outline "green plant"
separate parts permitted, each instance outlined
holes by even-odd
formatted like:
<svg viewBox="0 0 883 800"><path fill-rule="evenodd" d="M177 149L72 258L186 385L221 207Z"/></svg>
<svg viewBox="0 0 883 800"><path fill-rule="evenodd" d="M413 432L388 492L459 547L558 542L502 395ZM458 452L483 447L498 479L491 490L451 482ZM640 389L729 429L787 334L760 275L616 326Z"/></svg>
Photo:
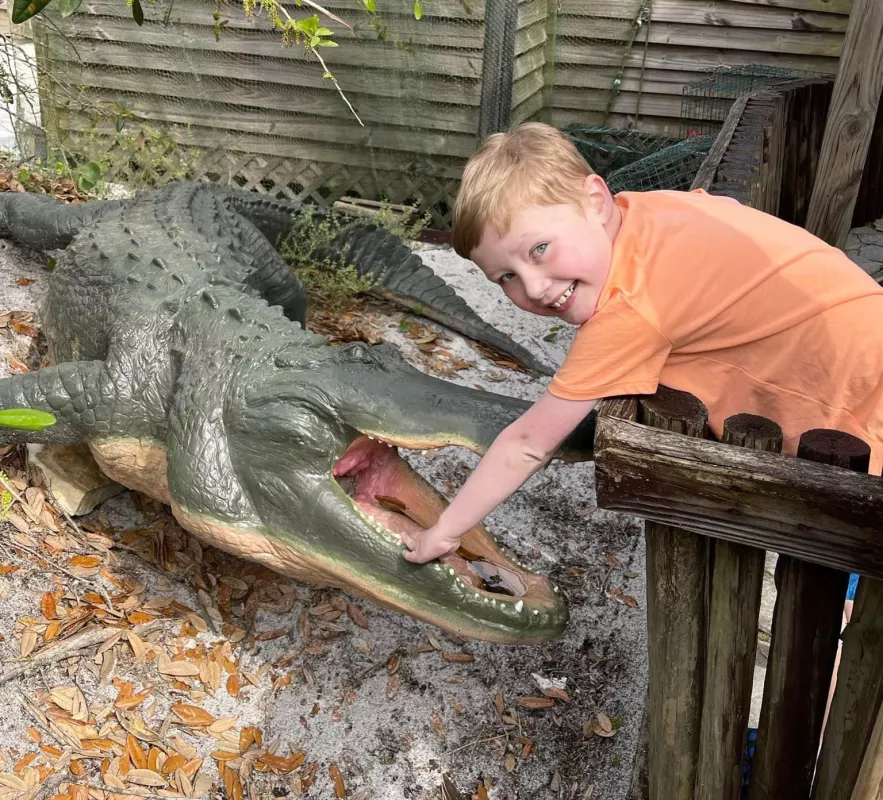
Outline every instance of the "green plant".
<svg viewBox="0 0 883 800"><path fill-rule="evenodd" d="M20 430L35 431L42 430L56 423L56 418L50 413L38 410L13 408L0 410L0 428L7 428Z"/></svg>
<svg viewBox="0 0 883 800"><path fill-rule="evenodd" d="M295 217L291 232L279 244L279 252L304 283L312 305L331 311L340 311L353 297L368 293L376 282L371 275L360 275L355 265L347 263L343 255L332 250L333 242L352 221L349 217L332 213L318 220L310 209L302 209ZM376 215L371 218L372 223L391 232L403 240L413 239L418 231L431 219L428 213L411 222L392 212L388 205L383 204Z"/></svg>

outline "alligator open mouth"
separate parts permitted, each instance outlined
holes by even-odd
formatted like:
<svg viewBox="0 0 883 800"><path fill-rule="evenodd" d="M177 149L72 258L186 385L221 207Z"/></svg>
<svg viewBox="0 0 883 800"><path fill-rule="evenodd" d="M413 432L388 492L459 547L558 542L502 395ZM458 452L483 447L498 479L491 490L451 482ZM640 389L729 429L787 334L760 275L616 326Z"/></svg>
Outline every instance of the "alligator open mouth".
<svg viewBox="0 0 883 800"><path fill-rule="evenodd" d="M397 446L408 446L401 441L395 443L368 435L359 435L334 465L333 475L356 507L374 523L386 531L385 538L399 541L402 532L417 533L434 525L446 504L439 494L399 456ZM465 535L457 552L440 558L443 567L487 602L514 605L518 612L526 605L536 615L549 601L556 606L558 598L550 597L551 586L546 578L526 570L505 556L482 526L476 526ZM426 442L410 446L427 447Z"/></svg>

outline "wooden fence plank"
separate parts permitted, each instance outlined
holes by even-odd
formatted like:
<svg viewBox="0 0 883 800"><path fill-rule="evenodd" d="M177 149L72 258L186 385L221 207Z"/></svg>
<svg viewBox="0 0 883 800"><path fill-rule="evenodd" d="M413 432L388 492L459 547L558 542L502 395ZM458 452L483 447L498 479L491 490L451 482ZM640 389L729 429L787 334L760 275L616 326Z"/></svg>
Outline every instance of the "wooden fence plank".
<svg viewBox="0 0 883 800"><path fill-rule="evenodd" d="M740 66L760 63L774 67L832 74L836 73L839 51L832 56L819 56L797 53L763 52L756 50L732 50L702 46L668 46L649 44L645 54L643 47L634 49L624 58L624 66L640 68L671 69L700 72L714 69L721 66ZM576 39L558 37L556 45L556 56L558 64L581 64L589 66L618 66L623 60L622 46L590 43ZM706 44L703 34L693 40Z"/></svg>
<svg viewBox="0 0 883 800"><path fill-rule="evenodd" d="M645 527L647 571L647 612L649 664L648 719L649 728L648 751L650 800L693 800L698 762L702 687L705 660L707 567L708 541L696 535L665 525L648 522ZM706 408L694 397L661 387L657 395L639 400L640 414L645 424L677 432L678 437L705 435L707 420Z"/></svg>
<svg viewBox="0 0 883 800"><path fill-rule="evenodd" d="M871 740L863 760L858 780L850 800L883 800L883 710L878 713Z"/></svg>
<svg viewBox="0 0 883 800"><path fill-rule="evenodd" d="M807 798L810 793L836 655L848 580L847 573L780 555L776 569L777 595L755 757L749 785L749 800L780 800L784 798ZM870 462L870 448L858 438L837 431L813 430L801 436L797 457L801 459L867 473Z"/></svg>
<svg viewBox="0 0 883 800"><path fill-rule="evenodd" d="M321 69L307 63L266 58L254 59L246 56L192 51L185 62L170 57L160 62L165 69L165 74L190 76L194 74L224 78L231 76L243 81L280 84L290 87L333 89L323 77ZM458 80L454 77L428 76L352 67L335 67L335 74L344 90L399 99L424 99L428 97L454 97L455 91L461 104L478 106L480 99L480 84L478 80ZM156 63L156 51L123 43L76 40L76 46L85 61L89 64L140 70L144 81L154 83L160 80L162 73L142 69L144 64ZM71 64L70 70L76 71L79 60L69 48L60 49L58 37L50 34L53 60Z"/></svg>
<svg viewBox="0 0 883 800"><path fill-rule="evenodd" d="M765 562L765 551L720 540L713 543L713 562L708 620L708 638L696 797L720 800L739 800L742 788L742 770L755 667L759 614ZM780 452L782 445L782 428L769 420L743 413L725 421L723 440L725 444L769 452Z"/></svg>
<svg viewBox="0 0 883 800"><path fill-rule="evenodd" d="M852 0L731 0L733 4L749 5L745 13L754 14L756 6L760 10L769 9L780 13L803 12L848 15ZM641 0L593 0L589 4L585 0L561 0L560 14L634 19L641 5ZM689 5L699 9L707 7L729 6L732 3L721 2L697 2L697 0L679 0L686 11ZM656 19L656 12L662 2L664 6L667 0L653 0L653 18Z"/></svg>
<svg viewBox="0 0 883 800"><path fill-rule="evenodd" d="M174 81L145 83L145 74L127 70L105 70L99 67L84 66L72 69L67 76L72 83L79 83L90 88L82 90L84 104L103 103L110 107L120 98L127 101L132 109L143 115L150 109L160 117L166 109L174 113L179 108L207 109L221 117L229 113L234 120L248 116L260 128L264 116L278 114L279 120L315 116L336 118L339 122L329 121L329 126L353 122L352 114L337 94L326 87L295 92L280 84L265 84L228 79L182 75ZM477 111L475 107L416 101L393 103L384 98L348 92L348 98L364 122L397 125L412 129L417 122L421 128L474 134L477 127ZM76 98L81 92L77 86L70 86L71 91ZM223 98L224 102L205 102L205 98ZM145 89L163 92L159 94L148 93Z"/></svg>
<svg viewBox="0 0 883 800"><path fill-rule="evenodd" d="M850 228L860 181L872 136L877 109L883 89L883 4L875 0L855 0L844 46L844 56L841 60L835 83L812 196L805 225L809 231L834 246L843 248Z"/></svg>
<svg viewBox="0 0 883 800"><path fill-rule="evenodd" d="M595 469L599 507L633 514L727 540L747 544L843 570L883 579L883 482L873 476L857 474L788 457L733 448L721 448L719 444L681 437L622 420L599 418L595 444Z"/></svg>
<svg viewBox="0 0 883 800"><path fill-rule="evenodd" d="M648 31L649 43L682 46L695 46L700 43L702 47L757 51L775 53L839 57L844 39L843 34L809 31L787 31L746 28L730 28L673 23L653 22ZM582 18L561 16L558 21L557 36L562 37L589 37L596 39L627 40L626 27L618 20L596 20L588 31Z"/></svg>
<svg viewBox="0 0 883 800"><path fill-rule="evenodd" d="M843 645L835 692L827 722L824 731L812 796L816 800L849 800L852 794L883 698L883 582L864 577L859 583L851 619L842 635Z"/></svg>

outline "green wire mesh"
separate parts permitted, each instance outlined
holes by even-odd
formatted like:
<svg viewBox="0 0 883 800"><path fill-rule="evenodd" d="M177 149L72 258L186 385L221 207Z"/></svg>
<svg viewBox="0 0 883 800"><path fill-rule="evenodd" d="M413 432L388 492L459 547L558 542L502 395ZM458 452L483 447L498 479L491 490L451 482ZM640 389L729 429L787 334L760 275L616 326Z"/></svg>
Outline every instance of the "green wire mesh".
<svg viewBox="0 0 883 800"><path fill-rule="evenodd" d="M689 189L694 177L716 138L712 134L683 140L646 134L632 130L618 130L610 127L570 125L562 129L594 170L606 180L611 191L644 191L662 189Z"/></svg>

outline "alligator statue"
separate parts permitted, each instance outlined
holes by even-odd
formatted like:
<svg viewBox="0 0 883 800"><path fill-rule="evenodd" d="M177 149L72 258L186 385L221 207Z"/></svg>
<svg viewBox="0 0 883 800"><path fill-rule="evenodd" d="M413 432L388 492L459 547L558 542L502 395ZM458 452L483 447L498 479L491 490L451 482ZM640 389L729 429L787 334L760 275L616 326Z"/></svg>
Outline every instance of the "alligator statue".
<svg viewBox="0 0 883 800"><path fill-rule="evenodd" d="M445 500L401 458L397 449L463 446L481 453L528 403L434 378L409 365L392 345L335 344L307 330L305 288L273 246L292 227L298 205L206 184L180 183L138 194L132 200L63 204L39 195L0 193L0 235L46 251L63 249L50 280L41 319L51 365L0 381L0 409L21 408L51 412L56 424L41 431L0 431L0 442L87 443L101 469L114 480L170 506L176 521L204 542L309 583L337 587L462 636L502 643L534 643L558 636L567 624L567 607L547 577L526 570L500 550L482 525L469 532L459 552L422 566L403 559L399 533L431 526L444 506ZM524 350L479 318L412 250L389 232L360 222L345 227L332 246L361 272L374 276L377 290L456 330L536 366ZM562 447L557 458L590 460L595 422L590 415Z"/></svg>

